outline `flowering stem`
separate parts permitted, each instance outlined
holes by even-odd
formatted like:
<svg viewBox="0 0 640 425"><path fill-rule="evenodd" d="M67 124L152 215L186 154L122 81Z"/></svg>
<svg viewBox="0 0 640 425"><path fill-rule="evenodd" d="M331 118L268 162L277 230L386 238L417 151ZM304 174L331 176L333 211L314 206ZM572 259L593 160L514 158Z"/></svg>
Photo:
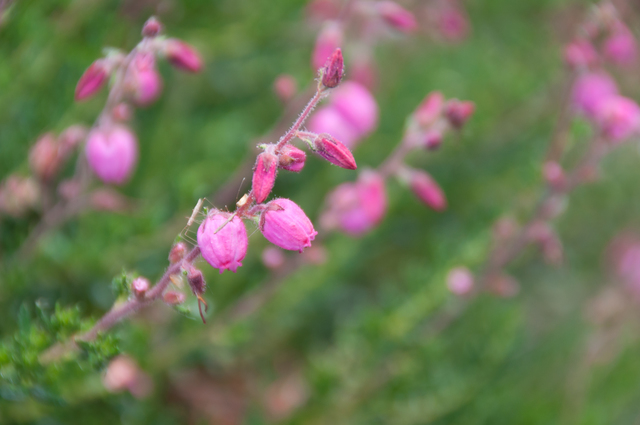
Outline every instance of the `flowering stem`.
<svg viewBox="0 0 640 425"><path fill-rule="evenodd" d="M281 137L276 146L275 151L276 154L280 153L281 149L290 141L294 138L309 115L324 96L326 92L319 86L315 94L307 104L297 119L288 131Z"/></svg>

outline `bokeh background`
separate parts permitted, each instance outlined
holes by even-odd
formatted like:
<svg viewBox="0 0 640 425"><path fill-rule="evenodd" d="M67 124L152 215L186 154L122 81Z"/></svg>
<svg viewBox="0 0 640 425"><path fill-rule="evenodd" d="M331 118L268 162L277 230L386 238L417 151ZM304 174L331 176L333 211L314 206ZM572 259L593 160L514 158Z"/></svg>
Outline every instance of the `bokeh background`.
<svg viewBox="0 0 640 425"><path fill-rule="evenodd" d="M449 137L438 152L411 155L410 164L429 170L447 194L449 208L441 214L428 209L399 184L388 184L389 210L381 225L360 239L336 233L325 237L326 263L302 265L284 279L256 312L246 316L229 313L243 297L258 292L278 275L262 265L261 253L268 244L252 227L248 255L236 275L203 266L209 287L205 296L211 308L207 323L163 305L154 306L114 329L118 349L133 358L152 383L144 397L104 389L104 364L61 367L43 383L8 382L5 368L0 370L0 422L50 424L261 424L270 423L313 424L640 424L640 343L637 308L633 301L603 296L621 287L607 261L607 247L618 234L640 231L640 160L637 143L627 143L605 159L600 180L574 191L555 226L564 245L565 261L557 268L546 264L536 249L527 249L507 270L520 283L520 292L511 299L482 294L441 331L432 319L457 308L462 301L446 289L446 275L453 266L481 267L491 248L491 227L499 217L510 215L525 221L543 189L541 166L561 109L568 79L561 52L592 2L569 0L469 0L461 3L469 20L469 33L456 43L435 37L428 27L411 36L395 34L374 48L379 78L374 94L381 108L378 129L353 151L359 166L378 166L401 138L406 118L430 90L441 90L446 96L475 101L477 111L462 132ZM28 151L40 134L79 122L90 126L104 104L106 93L82 104L73 103L74 84L106 45L130 50L139 40L141 25L154 13L165 25L167 33L195 45L206 61L203 73L188 76L160 64L165 89L158 103L137 111L132 124L140 142L140 162L132 180L120 190L136 207L127 213L87 212L45 235L27 259L15 254L40 217L37 211L18 218L0 216L0 333L8 346L40 306L75 307L83 319L99 318L115 302L110 281L125 269L157 280L167 266L167 253L199 197L211 196L230 179L239 165L254 155L253 146L276 124L284 109L271 87L278 74L291 74L302 88L315 77L309 61L319 26L309 19L305 0L144 0L18 0L5 11L0 29L0 178L28 171ZM356 176L311 157L300 175L281 173L273 193L295 200L316 223L326 194L338 184ZM624 94L637 99L640 95L637 66L616 73ZM619 2L631 30L638 29L640 4ZM5 365L31 352L15 345L0 358ZM578 120L572 126L572 143L578 144L589 129ZM348 74L352 51L344 49ZM429 2L416 1L404 5L417 8ZM235 204L233 196L217 207Z"/></svg>

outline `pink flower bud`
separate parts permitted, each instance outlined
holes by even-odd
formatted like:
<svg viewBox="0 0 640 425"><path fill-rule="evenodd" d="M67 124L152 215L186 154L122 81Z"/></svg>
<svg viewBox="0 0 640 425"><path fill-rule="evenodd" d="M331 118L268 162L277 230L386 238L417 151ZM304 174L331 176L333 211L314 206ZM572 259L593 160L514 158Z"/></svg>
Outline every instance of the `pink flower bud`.
<svg viewBox="0 0 640 425"><path fill-rule="evenodd" d="M136 298L143 299L150 286L149 280L143 277L135 278L131 284L132 291Z"/></svg>
<svg viewBox="0 0 640 425"><path fill-rule="evenodd" d="M96 175L105 183L122 184L126 182L130 177L136 165L138 154L138 148L135 136L128 128L121 125L116 125L108 128L97 127L90 132L86 146L86 153L89 164Z"/></svg>
<svg viewBox="0 0 640 425"><path fill-rule="evenodd" d="M435 150L440 147L442 143L443 137L441 132L437 130L429 130L424 135L424 147L429 150Z"/></svg>
<svg viewBox="0 0 640 425"><path fill-rule="evenodd" d="M457 6L446 5L439 15L437 22L438 28L443 36L447 39L453 41L459 41L465 38L469 31L469 24L467 18Z"/></svg>
<svg viewBox="0 0 640 425"><path fill-rule="evenodd" d="M164 44L162 52L170 63L178 69L195 73L201 71L203 66L201 57L193 47L183 41L176 39L167 39Z"/></svg>
<svg viewBox="0 0 640 425"><path fill-rule="evenodd" d="M278 166L283 169L290 171L296 172L300 172L305 165L306 157L306 153L292 145L288 144L283 147L279 156L279 161Z"/></svg>
<svg viewBox="0 0 640 425"><path fill-rule="evenodd" d="M312 68L317 69L323 67L326 62L335 50L341 46L343 39L343 32L341 26L337 22L329 21L322 28L317 38L312 58Z"/></svg>
<svg viewBox="0 0 640 425"><path fill-rule="evenodd" d="M456 99L452 99L446 103L444 112L449 122L454 128L459 129L463 126L475 111L475 104L470 101L460 101Z"/></svg>
<svg viewBox="0 0 640 425"><path fill-rule="evenodd" d="M174 264L182 260L185 256L187 252L187 245L183 242L179 242L174 245L170 251L168 258L170 263Z"/></svg>
<svg viewBox="0 0 640 425"><path fill-rule="evenodd" d="M313 149L322 157L333 164L346 169L355 170L357 167L354 157L348 148L343 144L326 133L324 134L320 134L313 142Z"/></svg>
<svg viewBox="0 0 640 425"><path fill-rule="evenodd" d="M461 296L469 294L473 290L474 282L474 278L471 272L465 267L458 267L451 269L447 276L447 287L453 294Z"/></svg>
<svg viewBox="0 0 640 425"><path fill-rule="evenodd" d="M622 23L618 23L614 27L610 36L605 40L603 48L605 56L612 62L621 65L627 65L634 62L637 56L637 43L631 31Z"/></svg>
<svg viewBox="0 0 640 425"><path fill-rule="evenodd" d="M220 273L227 269L236 272L246 254L248 244L248 240L245 226L241 219L236 216L221 229L219 228L231 217L230 213L216 211L209 214L203 223L199 227L197 235L197 240L203 257L212 267L220 269Z"/></svg>
<svg viewBox="0 0 640 425"><path fill-rule="evenodd" d="M437 119L439 118L442 113L444 102L444 97L442 93L437 91L428 94L427 96L418 107L414 115L415 119L421 127L428 127L434 124Z"/></svg>
<svg viewBox="0 0 640 425"><path fill-rule="evenodd" d="M285 260L285 256L280 249L272 246L267 246L269 247L265 248L262 254L262 261L264 265L268 268L272 269L276 269L280 267L284 264Z"/></svg>
<svg viewBox="0 0 640 425"><path fill-rule="evenodd" d="M337 48L327 60L321 72L322 77L321 82L324 87L329 88L336 88L340 83L344 74L344 62L341 49Z"/></svg>
<svg viewBox="0 0 640 425"><path fill-rule="evenodd" d="M163 301L167 304L172 306L179 305L184 303L186 298L184 294L180 292L171 290L167 290L163 295Z"/></svg>
<svg viewBox="0 0 640 425"><path fill-rule="evenodd" d="M561 166L561 165L554 161L548 161L543 164L543 176L546 182L552 187L556 189L562 189L566 183L566 179L564 171Z"/></svg>
<svg viewBox="0 0 640 425"><path fill-rule="evenodd" d="M600 103L598 108L595 113L595 118L602 131L602 134L609 140L614 143L618 143L624 141L630 137L639 133L640 129L640 108L635 101L618 95L610 97Z"/></svg>
<svg viewBox="0 0 640 425"><path fill-rule="evenodd" d="M292 99L295 95L297 91L297 84L295 79L292 75L284 74L277 77L273 85L273 89L276 94L281 101L285 103Z"/></svg>
<svg viewBox="0 0 640 425"><path fill-rule="evenodd" d="M160 76L155 67L155 57L150 53L138 53L133 59L131 64L128 69L126 80L127 88L131 91L133 101L140 106L145 106L154 102L160 95L162 88L162 81Z"/></svg>
<svg viewBox="0 0 640 425"><path fill-rule="evenodd" d="M156 18L152 16L146 22L143 27L142 32L143 37L155 37L162 32L163 28L162 24Z"/></svg>
<svg viewBox="0 0 640 425"><path fill-rule="evenodd" d="M47 133L40 137L31 149L29 153L29 161L31 168L36 176L43 180L49 180L57 173L62 163L59 151L59 145L55 137L52 133Z"/></svg>
<svg viewBox="0 0 640 425"><path fill-rule="evenodd" d="M376 172L369 170L365 170L360 175L356 183L345 183L340 185L327 196L327 210L321 215L322 226L329 229L337 227L350 235L357 236L364 234L379 224L385 214L387 204L384 179Z"/></svg>
<svg viewBox="0 0 640 425"><path fill-rule="evenodd" d="M416 19L412 13L393 1L382 1L377 4L379 14L386 23L398 30L407 33L413 32L417 27Z"/></svg>
<svg viewBox="0 0 640 425"><path fill-rule="evenodd" d="M206 283L204 279L203 274L199 269L188 263L185 268L186 270L187 280L190 287L192 291L195 295L201 295L205 292L206 288Z"/></svg>
<svg viewBox="0 0 640 425"><path fill-rule="evenodd" d="M75 91L75 100L78 101L85 99L92 96L98 92L104 85L106 83L109 71L104 60L101 59L94 62L84 73L78 81Z"/></svg>
<svg viewBox="0 0 640 425"><path fill-rule="evenodd" d="M308 128L311 132L319 134L324 133L330 134L337 139L343 142L348 148L354 148L362 137L362 135L344 116L341 112L331 106L327 106L318 110L312 116L309 122Z"/></svg>
<svg viewBox="0 0 640 425"><path fill-rule="evenodd" d="M330 99L330 105L342 114L352 125L361 136L365 135L374 130L377 125L378 119L378 106L374 98L368 90L362 85L353 81L347 81L342 84L335 90Z"/></svg>
<svg viewBox="0 0 640 425"><path fill-rule="evenodd" d="M274 185L276 177L278 162L278 157L268 152L264 152L258 155L252 179L252 192L258 204L264 202L270 193Z"/></svg>
<svg viewBox="0 0 640 425"><path fill-rule="evenodd" d="M112 111L112 115L115 120L122 121L128 121L132 118L133 112L131 107L127 103L122 102L115 106Z"/></svg>
<svg viewBox="0 0 640 425"><path fill-rule="evenodd" d="M302 209L291 200L283 198L279 198L270 202L260 217L260 229L266 239L278 247L288 250L303 252L304 248L309 247L317 234L311 222Z"/></svg>
<svg viewBox="0 0 640 425"><path fill-rule="evenodd" d="M581 76L576 80L572 89L572 102L576 110L584 114L589 118L593 118L602 103L610 97L618 94L617 86L614 80L607 74L602 71L597 73L588 73Z"/></svg>
<svg viewBox="0 0 640 425"><path fill-rule="evenodd" d="M436 211L443 211L447 206L447 202L442 190L433 178L427 173L421 170L410 170L409 181L411 189L418 198L424 203Z"/></svg>
<svg viewBox="0 0 640 425"><path fill-rule="evenodd" d="M88 132L87 128L81 125L71 125L62 132L59 137L60 148L62 156L66 157L78 146L86 139Z"/></svg>
<svg viewBox="0 0 640 425"><path fill-rule="evenodd" d="M586 40L577 40L568 44L565 49L564 56L565 61L571 68L583 67L587 67L597 62L598 58L598 54L592 44Z"/></svg>
<svg viewBox="0 0 640 425"><path fill-rule="evenodd" d="M150 377L138 367L137 363L131 358L124 355L120 355L112 360L109 364L105 375L103 379L103 383L108 392L118 392L127 390L135 397L139 399L149 396L153 389L153 383Z"/></svg>

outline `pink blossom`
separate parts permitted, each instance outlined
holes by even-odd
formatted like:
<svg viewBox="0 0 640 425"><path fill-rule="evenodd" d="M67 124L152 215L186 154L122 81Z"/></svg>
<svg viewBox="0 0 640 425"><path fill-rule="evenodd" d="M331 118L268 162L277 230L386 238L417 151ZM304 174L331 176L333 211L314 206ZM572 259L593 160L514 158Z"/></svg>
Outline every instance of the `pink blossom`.
<svg viewBox="0 0 640 425"><path fill-rule="evenodd" d="M631 31L622 23L617 23L609 36L605 41L603 46L604 54L611 62L621 65L627 65L634 62L637 56L637 43Z"/></svg>
<svg viewBox="0 0 640 425"><path fill-rule="evenodd" d="M346 81L339 86L332 95L330 99L330 105L342 114L352 125L361 136L365 135L374 130L377 125L379 112L377 103L371 93L362 85L353 81Z"/></svg>
<svg viewBox="0 0 640 425"><path fill-rule="evenodd" d="M320 109L311 116L308 127L311 132L318 133L325 133L330 134L348 147L353 148L361 138L360 134L344 116L339 111L332 107L328 106Z"/></svg>
<svg viewBox="0 0 640 425"><path fill-rule="evenodd" d="M337 48L330 56L322 69L322 75L321 82L324 87L329 88L336 88L340 83L344 74L344 62L342 53L340 48Z"/></svg>
<svg viewBox="0 0 640 425"><path fill-rule="evenodd" d="M345 169L355 170L357 167L354 157L348 148L339 141L325 133L318 135L313 142L314 151L331 163Z"/></svg>
<svg viewBox="0 0 640 425"><path fill-rule="evenodd" d="M132 281L131 286L132 291L137 298L143 298L146 293L151 285L148 279L144 277L138 277Z"/></svg>
<svg viewBox="0 0 640 425"><path fill-rule="evenodd" d="M82 75L77 84L75 91L75 101L83 100L96 94L106 83L108 75L108 69L104 60L101 59L94 62Z"/></svg>
<svg viewBox="0 0 640 425"><path fill-rule="evenodd" d="M130 177L136 165L138 156L138 147L136 137L128 128L120 125L107 128L97 127L90 132L86 146L86 153L89 164L96 175L105 183L122 184L126 182Z"/></svg>
<svg viewBox="0 0 640 425"><path fill-rule="evenodd" d="M283 198L278 198L267 205L260 218L260 229L265 238L275 245L283 249L303 252L304 248L309 247L317 234L311 222L302 209L291 200Z"/></svg>
<svg viewBox="0 0 640 425"><path fill-rule="evenodd" d="M142 30L142 35L145 37L155 37L160 34L163 30L163 26L156 18L152 16L145 23Z"/></svg>
<svg viewBox="0 0 640 425"><path fill-rule="evenodd" d="M35 175L44 180L49 180L56 174L62 164L59 151L59 145L55 137L52 133L46 133L40 137L31 149L29 153L29 160L30 166Z"/></svg>
<svg viewBox="0 0 640 425"><path fill-rule="evenodd" d="M329 21L323 27L318 35L312 57L312 67L315 69L319 69L324 66L329 57L333 54L336 49L340 48L343 40L343 31L341 26L337 22Z"/></svg>
<svg viewBox="0 0 640 425"><path fill-rule="evenodd" d="M447 203L444 193L435 180L427 173L421 170L411 170L409 180L411 189L413 192L422 202L436 211L442 211L446 209Z"/></svg>
<svg viewBox="0 0 640 425"><path fill-rule="evenodd" d="M286 144L281 151L279 157L279 162L278 166L283 169L294 172L300 172L305 165L306 157L306 153L300 149L290 144Z"/></svg>
<svg viewBox="0 0 640 425"><path fill-rule="evenodd" d="M409 33L417 29L417 23L413 14L398 4L392 1L382 1L377 4L380 15L389 25L402 32Z"/></svg>
<svg viewBox="0 0 640 425"><path fill-rule="evenodd" d="M461 101L457 99L451 99L444 105L444 113L449 122L454 128L459 129L463 127L464 125L473 114L475 110L475 104L470 101Z"/></svg>
<svg viewBox="0 0 640 425"><path fill-rule="evenodd" d="M187 252L187 245L183 242L177 242L170 251L168 258L171 264L174 264L183 259Z"/></svg>
<svg viewBox="0 0 640 425"><path fill-rule="evenodd" d="M442 113L444 105L444 96L440 91L435 91L428 94L415 111L414 116L419 125L423 127L427 127L431 125L439 118Z"/></svg>
<svg viewBox="0 0 640 425"><path fill-rule="evenodd" d="M471 292L473 288L474 284L474 278L470 271L465 267L458 267L451 269L447 276L447 286L450 291L454 294L459 295L465 295Z"/></svg>
<svg viewBox="0 0 640 425"><path fill-rule="evenodd" d="M134 102L141 106L145 106L154 102L160 95L162 88L162 81L155 65L155 57L150 53L138 53L133 59L131 64L128 69L126 85L131 92Z"/></svg>
<svg viewBox="0 0 640 425"><path fill-rule="evenodd" d="M203 65L199 54L192 46L180 40L171 38L165 41L163 47L163 53L167 59L172 65L181 70L195 73L201 71Z"/></svg>
<svg viewBox="0 0 640 425"><path fill-rule="evenodd" d="M241 262L244 258L246 254L248 244L248 240L245 226L241 219L236 216L226 224L232 214L219 211L214 211L208 215L204 222L200 226L197 233L198 245L201 251L202 256L211 266L220 270L220 273L228 269L235 273L238 267L242 266ZM225 223L225 227L220 228Z"/></svg>
<svg viewBox="0 0 640 425"><path fill-rule="evenodd" d="M572 91L572 101L576 110L584 114L589 118L593 118L598 110L601 104L610 97L618 94L617 86L614 80L607 74L603 72L594 72L581 75L575 82Z"/></svg>
<svg viewBox="0 0 640 425"><path fill-rule="evenodd" d="M469 30L469 24L467 18L457 6L450 5L446 5L439 15L438 18L438 27L442 35L446 38L453 41L459 41L465 38Z"/></svg>
<svg viewBox="0 0 640 425"><path fill-rule="evenodd" d="M252 191L257 203L262 203L269 195L274 185L276 177L278 162L278 157L268 152L264 152L258 155L252 179Z"/></svg>
<svg viewBox="0 0 640 425"><path fill-rule="evenodd" d="M273 85L273 89L276 94L280 100L284 102L288 102L296 94L297 90L297 84L295 79L293 76L286 74L282 74L276 78Z"/></svg>
<svg viewBox="0 0 640 425"><path fill-rule="evenodd" d="M568 44L565 49L564 56L565 62L572 67L585 67L596 63L598 59L598 55L592 44L586 40L577 40Z"/></svg>
<svg viewBox="0 0 640 425"><path fill-rule="evenodd" d="M384 179L376 172L369 170L365 170L360 175L357 181L353 183L342 183L327 196L327 210L323 213L321 220L324 227L329 228L339 228L350 235L357 236L364 234L379 224L385 214L387 205Z"/></svg>
<svg viewBox="0 0 640 425"><path fill-rule="evenodd" d="M616 143L621 142L638 133L640 129L640 108L636 102L630 99L618 95L610 97L601 103L596 112L596 121L600 127L604 136L612 142Z"/></svg>

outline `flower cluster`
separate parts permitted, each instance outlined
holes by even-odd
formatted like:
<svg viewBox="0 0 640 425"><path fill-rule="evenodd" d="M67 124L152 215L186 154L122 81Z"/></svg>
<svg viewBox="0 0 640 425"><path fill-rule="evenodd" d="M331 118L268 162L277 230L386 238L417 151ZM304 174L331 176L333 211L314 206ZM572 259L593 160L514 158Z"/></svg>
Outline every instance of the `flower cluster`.
<svg viewBox="0 0 640 425"><path fill-rule="evenodd" d="M440 147L444 136L448 131L461 129L474 112L475 107L472 102L454 99L446 100L441 92L433 92L426 97L409 119L404 138L398 147L377 170L365 169L359 176L356 182L343 183L331 192L327 197L325 210L321 217L321 224L328 229L339 229L351 235L357 236L366 233L379 224L384 217L387 208L386 179L393 176L409 187L419 200L436 211L443 211L447 205L445 195L435 180L427 172L409 167L404 161L406 155L413 150L434 150Z"/></svg>

